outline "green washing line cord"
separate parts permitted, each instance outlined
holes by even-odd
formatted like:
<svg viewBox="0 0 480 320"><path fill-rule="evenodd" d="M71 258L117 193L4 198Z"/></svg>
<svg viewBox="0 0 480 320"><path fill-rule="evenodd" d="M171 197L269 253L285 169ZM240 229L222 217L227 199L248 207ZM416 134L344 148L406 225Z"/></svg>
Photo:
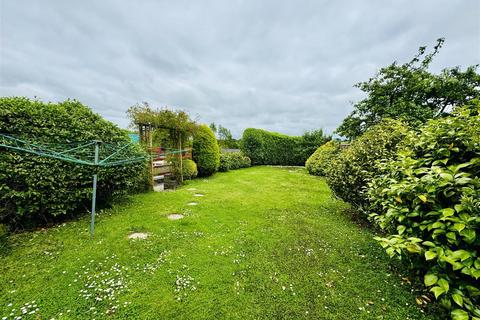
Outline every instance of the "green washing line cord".
<svg viewBox="0 0 480 320"><path fill-rule="evenodd" d="M160 154L155 153L148 155L140 151L135 142L125 143L109 143L96 140L92 141L67 143L42 143L25 140L9 135L0 133L0 146L18 152L23 152L39 156L51 158L82 165L110 167L113 166L125 165L137 162L145 161L159 155ZM168 151L163 151L159 153L163 156L182 153L190 150L168 149ZM98 158L96 162L96 150L98 147Z"/></svg>

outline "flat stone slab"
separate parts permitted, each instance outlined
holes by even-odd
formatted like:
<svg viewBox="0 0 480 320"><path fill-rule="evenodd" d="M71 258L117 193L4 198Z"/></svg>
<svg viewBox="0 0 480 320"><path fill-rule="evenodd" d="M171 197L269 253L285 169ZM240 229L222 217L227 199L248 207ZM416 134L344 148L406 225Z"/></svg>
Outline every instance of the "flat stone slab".
<svg viewBox="0 0 480 320"><path fill-rule="evenodd" d="M197 193L198 194L194 194L193 196L198 197L202 197L205 195L201 194Z"/></svg>
<svg viewBox="0 0 480 320"><path fill-rule="evenodd" d="M184 218L184 215L180 214L171 214L166 217L170 220L178 220Z"/></svg>
<svg viewBox="0 0 480 320"><path fill-rule="evenodd" d="M190 206L195 206L199 204L196 202L190 202L186 204Z"/></svg>
<svg viewBox="0 0 480 320"><path fill-rule="evenodd" d="M148 233L144 233L136 232L135 233L131 233L128 237L130 239L146 239L148 237Z"/></svg>
<svg viewBox="0 0 480 320"><path fill-rule="evenodd" d="M190 191L194 191L198 189L194 188L189 188L186 190Z"/></svg>

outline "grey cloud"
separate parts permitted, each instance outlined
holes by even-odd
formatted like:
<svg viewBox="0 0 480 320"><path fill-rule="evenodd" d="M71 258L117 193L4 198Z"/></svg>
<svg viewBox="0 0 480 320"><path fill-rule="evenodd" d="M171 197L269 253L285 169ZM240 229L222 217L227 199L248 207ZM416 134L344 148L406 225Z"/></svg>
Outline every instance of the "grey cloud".
<svg viewBox="0 0 480 320"><path fill-rule="evenodd" d="M352 86L357 82L368 79L381 67L395 60L402 62L410 59L420 45L433 45L437 37L446 37L446 44L433 64L433 70L459 65L463 67L480 62L480 1L390 1L233 1L138 1L108 0L103 1L21 0L14 1L0 0L0 96L23 95L53 101L75 98L90 106L98 113L123 127L129 125L124 111L131 105L145 100L158 107L166 105L183 109L206 124L213 121L229 127L237 137L247 127L258 127L294 135L321 127L331 133L352 109L351 102L362 98L362 93Z"/></svg>

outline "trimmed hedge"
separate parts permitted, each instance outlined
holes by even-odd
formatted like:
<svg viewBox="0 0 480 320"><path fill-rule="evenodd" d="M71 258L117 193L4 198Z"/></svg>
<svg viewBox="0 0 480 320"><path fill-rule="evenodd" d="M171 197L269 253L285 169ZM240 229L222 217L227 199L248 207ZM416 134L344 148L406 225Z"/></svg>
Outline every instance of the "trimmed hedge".
<svg viewBox="0 0 480 320"><path fill-rule="evenodd" d="M270 132L260 129L248 128L243 133L241 149L251 160L252 165L303 165L302 154L297 151L297 147L301 137L294 137L285 135L278 133Z"/></svg>
<svg viewBox="0 0 480 320"><path fill-rule="evenodd" d="M197 130L194 137L192 151L192 155L193 159L197 165L198 175L203 177L211 175L217 171L220 164L220 150L218 145L217 140L212 130L206 125L200 125Z"/></svg>
<svg viewBox="0 0 480 320"><path fill-rule="evenodd" d="M219 171L223 171L223 172L237 169L249 167L251 166L251 162L250 158L246 156L241 152L230 152L226 153L222 153L220 156L220 162Z"/></svg>
<svg viewBox="0 0 480 320"><path fill-rule="evenodd" d="M340 142L332 140L324 144L317 149L307 160L305 164L307 170L311 175L324 176L335 157L337 157L341 150L340 147Z"/></svg>
<svg viewBox="0 0 480 320"><path fill-rule="evenodd" d="M327 182L334 194L343 200L352 204L358 207L363 207L368 202L364 193L367 186L367 182L379 172L374 165L377 160L391 157L397 151L397 145L401 142L408 132L407 126L403 123L399 121L390 119L384 119L378 124L372 127L361 136L352 142L348 148L341 151L328 167L326 171Z"/></svg>
<svg viewBox="0 0 480 320"><path fill-rule="evenodd" d="M416 271L423 275L425 284L445 308L451 309L451 319L480 319L480 129L480 104L477 100L468 107L457 109L451 116L431 121L418 132L410 134L394 159L378 165L381 173L370 184L369 192L371 219L388 233L386 237L377 238L390 256L408 257Z"/></svg>
<svg viewBox="0 0 480 320"><path fill-rule="evenodd" d="M90 207L92 184L92 167L80 165L20 152L14 152L9 149L1 149L0 156L0 222L17 227L31 227L54 220L53 217L86 211ZM46 103L19 97L0 98L0 132L40 143L66 143L96 140L112 143L129 143L130 139L126 131L105 120L78 101L70 100L60 103ZM97 202L99 207L109 205L115 197L123 195L127 192L137 191L146 188L148 179L146 162L116 167L98 169L98 187Z"/></svg>

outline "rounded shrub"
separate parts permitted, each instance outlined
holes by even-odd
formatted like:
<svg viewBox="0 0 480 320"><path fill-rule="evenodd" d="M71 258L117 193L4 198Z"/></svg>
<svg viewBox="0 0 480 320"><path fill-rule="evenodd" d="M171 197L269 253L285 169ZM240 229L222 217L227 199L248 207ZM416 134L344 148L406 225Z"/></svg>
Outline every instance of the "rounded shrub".
<svg viewBox="0 0 480 320"><path fill-rule="evenodd" d="M188 159L184 159L182 162L183 179L186 180L190 180L196 178L198 174L197 166L195 162L192 160ZM180 165L178 156L172 156L169 160L169 161L172 166L173 172L178 182L180 178Z"/></svg>
<svg viewBox="0 0 480 320"><path fill-rule="evenodd" d="M441 303L450 310L453 319L473 319L480 318L480 140L480 104L477 100L467 107L457 109L451 116L430 121L417 133L410 134L394 159L379 164L380 175L371 181L368 193L371 204L370 211L370 218L387 233L387 237L377 238L390 256L408 257L417 272L421 272L425 284Z"/></svg>
<svg viewBox="0 0 480 320"><path fill-rule="evenodd" d="M182 164L183 174L184 179L190 180L195 178L198 174L197 166L195 162L193 160L187 159L185 160L184 160Z"/></svg>
<svg viewBox="0 0 480 320"><path fill-rule="evenodd" d="M229 171L232 165L231 162L231 158L228 153L221 153L220 156L220 162L219 166L218 171L223 172Z"/></svg>
<svg viewBox="0 0 480 320"><path fill-rule="evenodd" d="M375 161L382 159L389 158L396 152L398 144L402 141L408 132L406 125L400 121L389 119L384 119L378 124L372 127L361 136L352 142L349 147L343 150L333 159L331 163L326 169L326 173L327 182L334 194L343 200L352 204L358 207L363 207L368 201L366 200L365 189L369 180L376 175L378 171L374 165Z"/></svg>
<svg viewBox="0 0 480 320"><path fill-rule="evenodd" d="M10 149L0 148L0 222L15 227L31 227L54 220L55 216L71 214L85 211L90 205L91 200L93 167L81 165L21 152L17 152ZM26 140L34 141L40 144L63 144L66 151L71 144L96 140L114 144L125 144L131 142L127 132L92 112L89 108L77 101L68 100L61 103L44 103L40 101L17 97L0 97L0 132ZM102 167L98 169L98 185L97 202L99 207L109 205L115 197L120 197L126 193L146 188L148 173L146 161L133 164L115 167Z"/></svg>
<svg viewBox="0 0 480 320"><path fill-rule="evenodd" d="M193 142L192 151L193 160L196 162L198 170L198 175L203 177L211 175L217 171L219 167L220 163L220 152L218 144L215 136L212 130L206 125L200 125L195 134Z"/></svg>
<svg viewBox="0 0 480 320"><path fill-rule="evenodd" d="M232 170L249 167L251 166L251 162L250 158L246 156L241 152L229 152L227 153L222 153L220 157L220 162L219 171L225 171Z"/></svg>
<svg viewBox="0 0 480 320"><path fill-rule="evenodd" d="M305 164L307 170L311 175L324 176L328 168L335 157L337 157L340 151L340 143L337 141L331 140L318 148L307 160Z"/></svg>

